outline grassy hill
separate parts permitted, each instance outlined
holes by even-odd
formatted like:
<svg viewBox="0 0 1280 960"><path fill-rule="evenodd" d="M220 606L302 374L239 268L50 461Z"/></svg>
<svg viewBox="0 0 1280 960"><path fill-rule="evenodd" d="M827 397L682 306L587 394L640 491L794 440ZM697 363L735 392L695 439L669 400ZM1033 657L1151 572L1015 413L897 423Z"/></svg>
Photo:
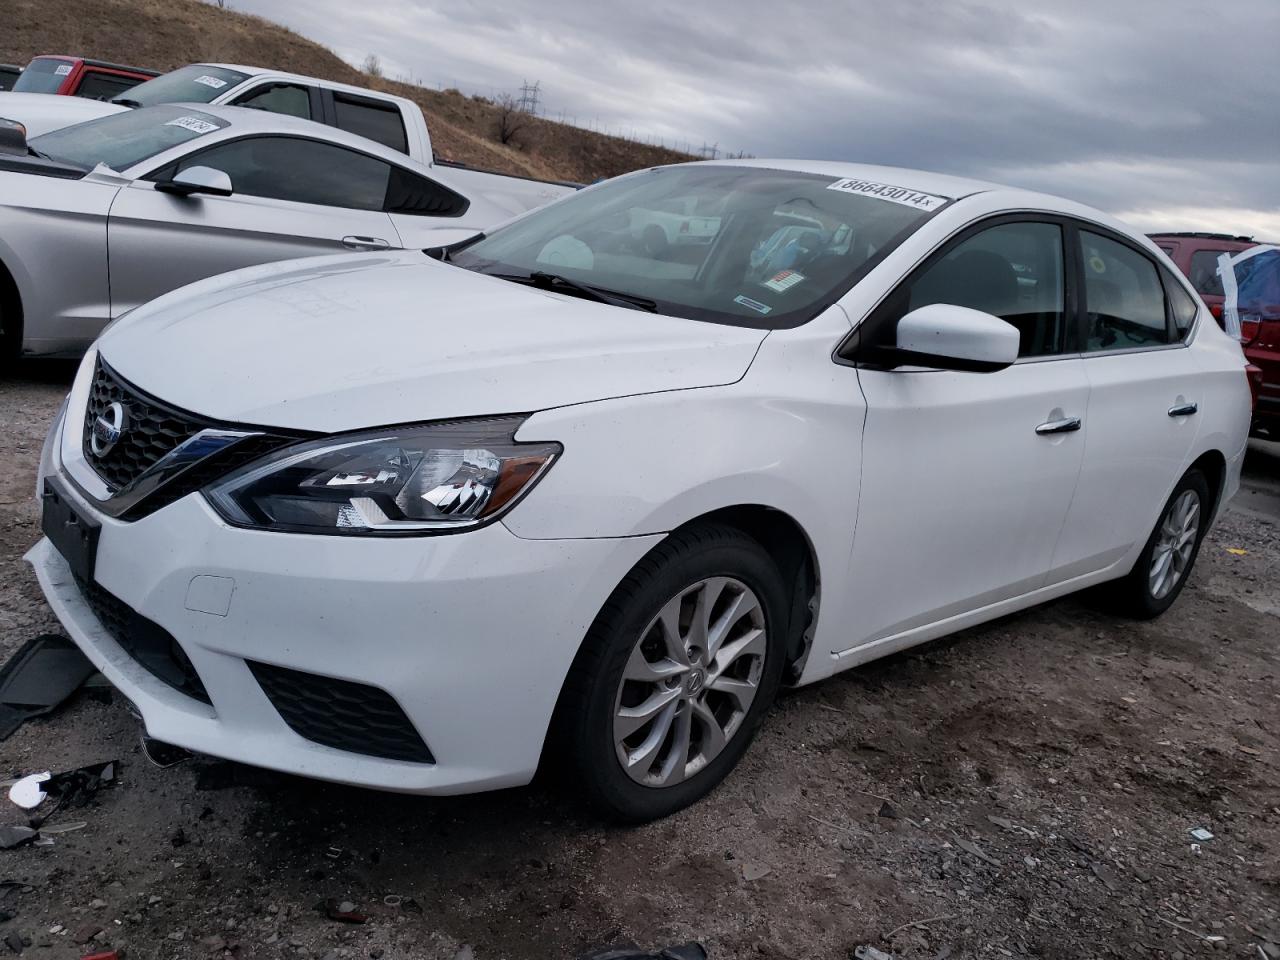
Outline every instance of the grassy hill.
<svg viewBox="0 0 1280 960"><path fill-rule="evenodd" d="M437 157L516 174L587 182L647 166L692 159L679 152L632 142L533 117L512 144L498 142L498 105L453 91L442 92L368 77L338 58L332 51L268 20L192 0L67 0L52 6L45 0L0 0L0 62L25 63L34 55L58 53L92 57L165 70L198 61L257 65L386 90L417 101L427 116Z"/></svg>

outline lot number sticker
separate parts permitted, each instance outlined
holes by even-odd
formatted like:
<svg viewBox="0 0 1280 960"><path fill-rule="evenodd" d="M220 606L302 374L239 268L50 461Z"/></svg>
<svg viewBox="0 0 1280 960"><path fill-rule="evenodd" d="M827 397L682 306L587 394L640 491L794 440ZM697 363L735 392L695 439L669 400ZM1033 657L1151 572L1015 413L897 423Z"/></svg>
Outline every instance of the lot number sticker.
<svg viewBox="0 0 1280 960"><path fill-rule="evenodd" d="M843 178L829 185L827 189L867 196L913 207L928 212L934 211L946 203L949 198L924 193L897 186L854 178Z"/></svg>
<svg viewBox="0 0 1280 960"><path fill-rule="evenodd" d="M218 129L217 124L209 122L193 116L183 116L167 122L165 125L171 125L181 127L191 131L197 134L206 134L214 131Z"/></svg>
<svg viewBox="0 0 1280 960"><path fill-rule="evenodd" d="M194 79L193 82L205 85L216 90L221 88L227 85L227 81L211 76L203 75Z"/></svg>
<svg viewBox="0 0 1280 960"><path fill-rule="evenodd" d="M69 75L72 71L72 65L68 64L63 64L55 67L55 75L60 76L64 76Z"/></svg>

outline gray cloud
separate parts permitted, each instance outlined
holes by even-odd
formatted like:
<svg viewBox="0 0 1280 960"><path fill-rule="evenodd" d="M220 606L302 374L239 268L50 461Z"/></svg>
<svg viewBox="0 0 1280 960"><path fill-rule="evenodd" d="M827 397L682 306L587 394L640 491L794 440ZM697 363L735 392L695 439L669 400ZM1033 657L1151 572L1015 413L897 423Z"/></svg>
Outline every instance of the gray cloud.
<svg viewBox="0 0 1280 960"><path fill-rule="evenodd" d="M760 0L651 1L641 4L564 0L536 6L491 0L390 0L369 9L345 0L238 0L236 7L285 23L355 63L376 52L391 72L480 94L517 88L522 80L541 80L546 111L648 135L770 156L846 159L927 168L1037 188L1092 203L1148 228L1195 228L1258 232L1280 240L1280 123L1269 78L1280 32L1280 2L1245 0L1216 5L1197 0L1055 0L918 2L825 0L786 5Z"/></svg>

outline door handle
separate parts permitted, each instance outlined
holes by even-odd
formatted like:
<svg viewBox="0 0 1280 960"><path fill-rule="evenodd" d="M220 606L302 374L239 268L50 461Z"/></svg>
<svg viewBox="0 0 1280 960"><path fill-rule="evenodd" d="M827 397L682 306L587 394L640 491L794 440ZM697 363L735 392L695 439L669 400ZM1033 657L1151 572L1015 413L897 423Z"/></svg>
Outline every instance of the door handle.
<svg viewBox="0 0 1280 960"><path fill-rule="evenodd" d="M1194 402L1188 402L1184 403L1176 404L1168 409L1168 416L1173 417L1183 417L1193 415L1198 412L1198 404Z"/></svg>
<svg viewBox="0 0 1280 960"><path fill-rule="evenodd" d="M391 246L387 241L381 238L362 236L344 236L341 242L344 247L354 250L368 250L387 249Z"/></svg>
<svg viewBox="0 0 1280 960"><path fill-rule="evenodd" d="M1060 419L1048 421L1039 425L1034 429L1037 435L1048 435L1078 431L1082 425L1081 419L1077 417L1067 417Z"/></svg>

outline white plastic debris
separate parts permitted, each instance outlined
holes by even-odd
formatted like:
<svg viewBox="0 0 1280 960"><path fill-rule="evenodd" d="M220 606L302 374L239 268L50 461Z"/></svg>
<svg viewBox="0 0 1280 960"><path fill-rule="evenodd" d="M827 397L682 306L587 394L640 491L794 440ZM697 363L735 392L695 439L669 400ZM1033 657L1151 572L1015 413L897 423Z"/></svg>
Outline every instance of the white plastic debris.
<svg viewBox="0 0 1280 960"><path fill-rule="evenodd" d="M18 780L10 787L9 797L12 802L23 809L33 809L45 800L47 795L41 785L51 778L51 772L46 771L41 773L33 773Z"/></svg>
<svg viewBox="0 0 1280 960"><path fill-rule="evenodd" d="M1214 834L1206 828L1200 827L1189 830L1191 836L1196 840L1201 842L1214 839Z"/></svg>

